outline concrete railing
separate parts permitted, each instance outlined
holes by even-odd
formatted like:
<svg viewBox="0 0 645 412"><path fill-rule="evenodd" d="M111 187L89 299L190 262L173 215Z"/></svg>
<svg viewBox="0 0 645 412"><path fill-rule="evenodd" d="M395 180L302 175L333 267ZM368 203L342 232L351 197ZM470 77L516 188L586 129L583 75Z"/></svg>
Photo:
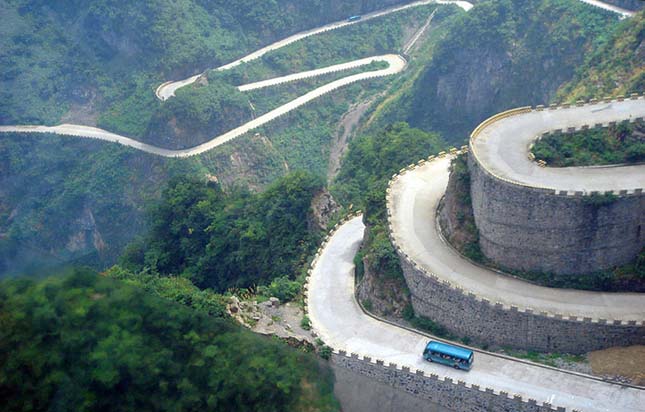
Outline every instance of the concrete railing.
<svg viewBox="0 0 645 412"><path fill-rule="evenodd" d="M426 374L423 370L415 369L409 366L392 363L387 363L383 360L355 353L348 354L345 350L334 350L331 361L336 364L352 371L409 393L416 396L447 408L453 409L458 405L458 411L477 412L482 410L482 405L486 405L487 410L498 410L520 412L565 412L567 408L557 407L547 402L538 402L534 399L523 397L517 394L511 394L488 387L483 387L460 380L455 380L451 377L434 374Z"/></svg>
<svg viewBox="0 0 645 412"><path fill-rule="evenodd" d="M555 194L563 196L587 196L599 193L598 192L566 191L558 191L551 188L537 185L529 185L506 178L497 174L484 166L480 160L475 146L472 144L486 128L501 120L531 112L538 112L548 110L554 111L556 110L567 109L573 106L598 105L616 102L621 102L629 99L636 100L642 98L645 94L633 93L627 96L622 96L614 98L610 97L606 97L600 100L596 99L591 99L588 101L579 100L575 103L571 103L551 104L548 108L543 105L539 105L534 108L530 106L522 107L509 110L499 113L485 120L474 129L470 136L470 151L477 163L481 165L483 171L498 180L517 186L529 188L551 194ZM643 188L637 188L633 190L624 190L620 189L603 192L605 194L611 194L619 196L634 195L639 195L643 192ZM572 132L600 126L607 127L614 122L595 125L583 125L576 128L571 128L566 130ZM644 119L642 118L631 118L627 121L633 122ZM561 131L560 129L555 129L548 132Z"/></svg>
<svg viewBox="0 0 645 412"><path fill-rule="evenodd" d="M501 302L492 302L487 298L479 295L463 287L463 285L453 283L440 277L434 273L421 266L410 257L401 247L394 233L392 218L392 212L394 204L394 200L392 196L392 188L401 176L437 159L464 154L469 152L469 148L463 145L460 149L454 148L450 149L448 153L444 152L440 152L437 156L430 156L415 163L409 165L393 175L389 182L386 191L387 219L389 237L396 251L400 258L416 269L422 272L427 276L456 292L464 297L493 307L498 310L513 312L526 313L535 316L539 316L550 319L602 325L610 324L620 326L644 326L644 320L614 319L610 320L600 318L573 316L563 313L542 311L537 313L531 308L505 304ZM505 118L519 113L517 112L506 114ZM499 116L492 121L499 120ZM522 113L526 112L524 107Z"/></svg>
<svg viewBox="0 0 645 412"><path fill-rule="evenodd" d="M538 402L534 399L465 382L436 374L428 374L420 369L416 369L408 365L394 363L375 358L369 354L349 353L342 348L330 347L331 353L330 362L356 373L360 374L416 396L448 408L452 408L459 403L459 411L480 411L482 405L487 405L494 410L504 410L522 412L564 412L568 409L555 406L547 402ZM324 250L338 230L347 222L362 215L359 210L348 215L339 221L324 238L316 252L310 266L303 289L305 293L304 304L304 315L309 316L309 308L307 295L310 291L309 283L314 270ZM311 336L321 339L322 343L321 335L316 329L316 325L312 323ZM415 166L426 164L426 159L415 165L411 165L404 169L403 173L414 170ZM467 148L451 149L452 155L463 153ZM449 154L443 153L437 157L449 156ZM517 362L530 363L521 360ZM575 408L571 412L578 412ZM501 356L507 359L512 358Z"/></svg>

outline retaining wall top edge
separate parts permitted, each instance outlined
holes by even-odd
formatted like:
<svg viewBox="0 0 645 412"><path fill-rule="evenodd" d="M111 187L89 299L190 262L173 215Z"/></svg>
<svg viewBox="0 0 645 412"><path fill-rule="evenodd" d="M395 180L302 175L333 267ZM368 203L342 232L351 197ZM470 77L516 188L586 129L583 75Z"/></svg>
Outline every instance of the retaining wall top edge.
<svg viewBox="0 0 645 412"><path fill-rule="evenodd" d="M481 169L494 178L503 182L528 189L532 189L544 192L548 194L555 194L564 195L564 191L560 191L554 188L531 185L520 182L497 175L488 169L480 160L473 144L477 137L483 129L500 120L513 116L536 111L541 111L542 109L534 109L530 106L525 106L512 109L498 113L488 118L478 125L473 131L470 136L469 143L469 152L473 154L473 157L480 166ZM565 103L554 106L550 105L554 109L559 109L572 107L572 104ZM606 101L598 101L593 99L584 105L595 105L606 104ZM642 192L642 188L625 189L628 191L627 195ZM637 95L636 97L628 96L624 98L616 98L617 101L621 101L628 97L636 100L645 98ZM625 119L625 121L634 121L639 118ZM567 196L574 196L573 192L567 192ZM581 196L586 196L590 194L584 191ZM625 188L615 190L619 192ZM619 195L624 197L624 194ZM556 132L558 129L554 129Z"/></svg>

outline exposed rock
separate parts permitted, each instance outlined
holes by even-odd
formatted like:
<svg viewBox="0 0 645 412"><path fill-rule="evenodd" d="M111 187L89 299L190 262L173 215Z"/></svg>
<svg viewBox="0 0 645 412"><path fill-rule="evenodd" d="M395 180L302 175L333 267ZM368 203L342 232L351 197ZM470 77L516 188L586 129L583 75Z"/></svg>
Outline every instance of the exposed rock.
<svg viewBox="0 0 645 412"><path fill-rule="evenodd" d="M257 313L260 317L252 328L254 332L267 335L272 335L287 339L290 342L298 342L296 348L310 343L314 343L314 338L310 331L305 330L300 326L304 313L298 305L289 302L283 305L274 306L272 301L267 301L258 305L259 312Z"/></svg>
<svg viewBox="0 0 645 412"><path fill-rule="evenodd" d="M322 230L326 229L330 219L339 209L339 207L327 189L323 189L314 196L311 207L312 213L312 221L308 222L310 227L316 227Z"/></svg>
<svg viewBox="0 0 645 412"><path fill-rule="evenodd" d="M240 303L239 299L235 296L232 296L229 301L230 301L229 305L227 307L228 312L232 315L233 315L237 314L240 310Z"/></svg>
<svg viewBox="0 0 645 412"><path fill-rule="evenodd" d="M94 249L100 253L105 250L106 246L96 225L96 221L90 208L85 206L81 215L73 222L74 231L67 241L66 246L66 250L71 253Z"/></svg>
<svg viewBox="0 0 645 412"><path fill-rule="evenodd" d="M585 31L585 38L573 30L565 35L552 35L571 28L557 21L547 20L548 13L535 13L541 2L487 2L491 9L495 9L499 16L506 13L509 26L518 25L506 34L506 23L490 29L489 36L479 36L479 20L486 7L476 8L467 15L472 24L460 28L458 40L448 35L437 46L433 52L434 57L417 80L409 100L408 121L411 126L438 132L451 144L461 144L477 124L489 116L509 108L528 105L545 104L552 100L561 86L571 79L577 67L582 63L592 44L593 30ZM513 41L503 40L511 36Z"/></svg>
<svg viewBox="0 0 645 412"><path fill-rule="evenodd" d="M407 288L403 279L393 279L384 276L378 273L378 268L373 268L370 263L368 257L363 258L364 270L364 274L357 287L357 297L367 310L377 315L385 317L402 317L404 309L410 304Z"/></svg>
<svg viewBox="0 0 645 412"><path fill-rule="evenodd" d="M443 234L451 244L462 253L465 246L476 242L478 238L477 231L474 220L470 198L470 176L468 172L466 159L468 155L463 155L463 158L456 159L451 166L451 171L447 188L445 195L441 202L438 213L439 223Z"/></svg>
<svg viewBox="0 0 645 412"><path fill-rule="evenodd" d="M209 84L208 79L209 78L205 75L200 75L196 81L196 85L199 86L206 86Z"/></svg>

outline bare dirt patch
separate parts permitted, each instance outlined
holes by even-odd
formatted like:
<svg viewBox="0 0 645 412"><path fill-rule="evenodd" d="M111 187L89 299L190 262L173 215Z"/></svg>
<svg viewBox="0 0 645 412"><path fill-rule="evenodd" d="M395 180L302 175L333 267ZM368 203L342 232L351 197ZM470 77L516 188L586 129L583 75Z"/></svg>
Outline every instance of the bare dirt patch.
<svg viewBox="0 0 645 412"><path fill-rule="evenodd" d="M588 357L594 375L597 375L610 378L613 380L627 381L632 384L645 386L645 346L639 344L638 346L622 347L618 347L597 351L589 352Z"/></svg>
<svg viewBox="0 0 645 412"><path fill-rule="evenodd" d="M60 121L61 124L69 123L74 124L79 124L89 126L96 127L99 114L95 106L96 98L94 91L89 91L83 97L84 103L72 103L67 113L63 115Z"/></svg>
<svg viewBox="0 0 645 412"><path fill-rule="evenodd" d="M372 103L372 99L351 107L343 116L338 126L338 131L331 145L330 150L328 173L328 182L331 182L340 170L342 157L347 148L350 137L358 126L361 119Z"/></svg>

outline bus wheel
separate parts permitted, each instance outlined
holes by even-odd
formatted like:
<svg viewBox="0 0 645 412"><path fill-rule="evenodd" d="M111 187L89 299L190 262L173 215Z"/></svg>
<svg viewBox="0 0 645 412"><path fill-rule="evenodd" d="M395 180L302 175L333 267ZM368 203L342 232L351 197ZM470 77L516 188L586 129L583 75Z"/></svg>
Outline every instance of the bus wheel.
<svg viewBox="0 0 645 412"><path fill-rule="evenodd" d="M458 365L456 364L452 366L454 367L452 368L459 369L460 369Z"/></svg>

